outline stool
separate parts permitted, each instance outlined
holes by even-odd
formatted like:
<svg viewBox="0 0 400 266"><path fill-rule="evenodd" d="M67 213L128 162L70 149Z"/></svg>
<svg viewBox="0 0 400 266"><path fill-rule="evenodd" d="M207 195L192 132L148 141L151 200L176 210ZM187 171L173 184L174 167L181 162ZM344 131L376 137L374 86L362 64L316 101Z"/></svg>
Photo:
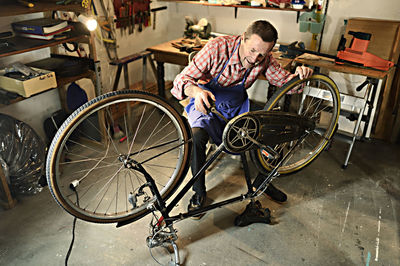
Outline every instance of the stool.
<svg viewBox="0 0 400 266"><path fill-rule="evenodd" d="M123 58L114 60L110 62L110 65L116 65L118 66L115 80L114 79L113 91L116 91L118 87L119 80L121 75L122 67L124 70L124 75L125 89L128 91L129 87L128 64L139 59L143 59L142 80L142 88L145 89L146 87L147 65L147 57L149 57L152 53L149 51L144 51L137 53L124 57Z"/></svg>

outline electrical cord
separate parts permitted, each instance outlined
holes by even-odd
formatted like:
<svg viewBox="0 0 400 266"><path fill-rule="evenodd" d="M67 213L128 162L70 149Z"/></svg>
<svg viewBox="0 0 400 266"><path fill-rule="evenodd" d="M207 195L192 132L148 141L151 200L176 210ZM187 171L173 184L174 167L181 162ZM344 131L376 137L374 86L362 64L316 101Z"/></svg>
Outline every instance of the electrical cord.
<svg viewBox="0 0 400 266"><path fill-rule="evenodd" d="M68 261L71 254L75 238L75 231L77 219L78 218L74 217L72 228L72 238L68 251L66 255L65 262L65 266L69 265L68 264ZM79 199L78 194L75 188L76 187L71 186L71 189L75 192L76 196L77 204L79 208Z"/></svg>

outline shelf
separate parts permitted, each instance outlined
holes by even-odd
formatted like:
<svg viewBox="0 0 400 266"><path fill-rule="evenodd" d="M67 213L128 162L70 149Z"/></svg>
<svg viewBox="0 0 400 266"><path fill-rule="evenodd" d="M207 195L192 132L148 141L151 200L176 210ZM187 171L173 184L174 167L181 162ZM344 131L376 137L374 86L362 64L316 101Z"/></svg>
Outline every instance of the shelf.
<svg viewBox="0 0 400 266"><path fill-rule="evenodd" d="M23 53L54 46L64 43L71 42L84 42L89 43L90 39L90 34L87 30L81 23L77 22L70 22L69 24L73 25L73 30L67 33L68 38L57 40L41 40L26 38L18 36L10 37L11 38L2 39L2 41L6 41L11 45L9 49L0 49L0 58Z"/></svg>
<svg viewBox="0 0 400 266"><path fill-rule="evenodd" d="M14 0L10 1L1 4L0 17L12 16L28 14L40 12L45 12L61 10L65 11L84 12L87 10L80 5L80 4L58 5L53 2L39 2L35 1L34 4L35 6L32 8L26 7L18 3Z"/></svg>
<svg viewBox="0 0 400 266"><path fill-rule="evenodd" d="M78 75L69 77L59 77L61 78L56 77L57 82L57 86L58 88L62 88L63 86L83 78L93 79L95 76L95 72L91 70L87 70L87 71ZM24 100L41 94L50 90L57 89L55 88L49 88L39 93L38 93L26 98L21 96L11 100L9 104L0 104L0 108L5 106L19 102Z"/></svg>
<svg viewBox="0 0 400 266"><path fill-rule="evenodd" d="M285 11L305 12L308 12L312 10L310 9L303 9L283 8L269 7L257 6L237 5L231 5L215 4L206 2L196 1L191 1L171 0L160 0L158 1L165 2L174 2L179 3L194 4L206 6L225 7L234 7L235 9L239 8L243 8L262 9L268 10Z"/></svg>
<svg viewBox="0 0 400 266"><path fill-rule="evenodd" d="M59 40L50 41L44 40L39 40L31 39L20 37L13 37L6 40L14 45L14 50L7 52L2 53L0 54L0 58L3 57L19 54L36 50L54 46L64 43L69 42L88 42L90 37L86 36L79 35L75 36L71 36L65 39Z"/></svg>

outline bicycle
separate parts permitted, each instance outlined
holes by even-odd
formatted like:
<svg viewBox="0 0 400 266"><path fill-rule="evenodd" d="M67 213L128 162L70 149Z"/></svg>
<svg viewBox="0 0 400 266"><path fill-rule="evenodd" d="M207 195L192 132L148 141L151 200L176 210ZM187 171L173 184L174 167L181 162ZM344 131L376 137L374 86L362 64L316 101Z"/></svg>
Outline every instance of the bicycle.
<svg viewBox="0 0 400 266"><path fill-rule="evenodd" d="M271 180L281 174L288 174L297 171L310 164L324 149L331 139L337 125L340 108L340 96L336 84L328 76L317 74L304 80L294 79L275 92L262 110L245 113L234 118L226 124L223 135L223 140L199 172L194 174L185 186L177 191L188 171L191 152L191 131L186 120L165 100L149 93L137 91L116 91L97 97L77 109L61 126L51 144L47 158L46 173L50 191L58 204L71 215L86 221L100 223L115 223L120 226L134 222L152 212L157 219L151 222L151 231L147 241L149 248L168 245L173 247L175 264L179 266L179 253L175 243L177 236L173 226L175 222L191 217L234 202L249 200L254 204L254 199L264 191ZM241 155L244 166L247 193L192 211L172 216L168 215L193 185L200 173L204 172L223 151ZM247 167L245 152L249 152L252 159L258 169L268 175L263 183L255 190L246 171ZM166 204L168 200L174 192L178 193ZM290 94L290 103L283 101ZM162 213L159 218L155 212Z"/></svg>

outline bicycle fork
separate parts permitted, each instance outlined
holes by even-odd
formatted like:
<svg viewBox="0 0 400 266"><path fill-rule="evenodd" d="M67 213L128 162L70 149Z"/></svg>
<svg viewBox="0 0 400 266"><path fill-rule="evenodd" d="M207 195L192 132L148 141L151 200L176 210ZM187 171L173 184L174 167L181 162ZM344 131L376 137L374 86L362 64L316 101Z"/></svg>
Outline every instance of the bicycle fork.
<svg viewBox="0 0 400 266"><path fill-rule="evenodd" d="M151 254L151 249L157 247L163 247L168 249L168 246L171 245L173 249L174 255L174 261L170 261L169 265L180 266L179 252L178 248L175 242L178 238L172 222L166 221L164 217L168 217L168 214L165 203L162 198L154 180L150 175L143 167L140 163L135 163L137 164L132 165L132 168L140 172L144 175L147 182L139 188L138 193L146 187L148 187L155 198L156 198L155 207L154 204L149 204L148 209L150 209L153 214L153 216L157 218L155 211L157 210L161 213L161 217L156 220L155 224L150 223L151 230L151 234L147 237L146 242ZM152 255L153 258L157 261Z"/></svg>

